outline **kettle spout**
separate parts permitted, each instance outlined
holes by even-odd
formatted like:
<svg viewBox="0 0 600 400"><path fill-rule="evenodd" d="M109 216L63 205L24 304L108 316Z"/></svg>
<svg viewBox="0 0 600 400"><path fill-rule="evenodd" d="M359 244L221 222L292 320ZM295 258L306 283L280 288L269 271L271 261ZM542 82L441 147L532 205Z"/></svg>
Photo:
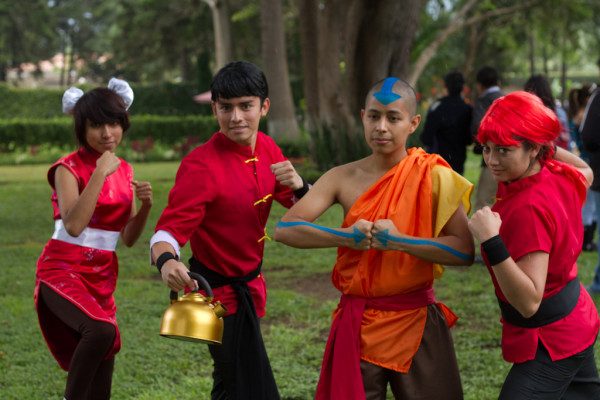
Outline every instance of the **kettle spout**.
<svg viewBox="0 0 600 400"><path fill-rule="evenodd" d="M228 310L225 305L221 304L221 302L220 301L216 301L213 305L214 309L213 310L218 318L220 318L226 315L228 311Z"/></svg>

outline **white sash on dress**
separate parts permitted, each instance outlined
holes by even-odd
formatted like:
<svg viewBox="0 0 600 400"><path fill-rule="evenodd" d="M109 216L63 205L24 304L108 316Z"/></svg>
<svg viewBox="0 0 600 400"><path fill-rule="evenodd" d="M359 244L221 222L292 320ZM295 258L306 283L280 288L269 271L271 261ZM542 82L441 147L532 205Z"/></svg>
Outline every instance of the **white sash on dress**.
<svg viewBox="0 0 600 400"><path fill-rule="evenodd" d="M66 230L62 219L55 220L55 231L51 238L80 246L110 251L115 251L117 243L119 238L120 232L112 231L86 227L79 236L75 237L71 236Z"/></svg>

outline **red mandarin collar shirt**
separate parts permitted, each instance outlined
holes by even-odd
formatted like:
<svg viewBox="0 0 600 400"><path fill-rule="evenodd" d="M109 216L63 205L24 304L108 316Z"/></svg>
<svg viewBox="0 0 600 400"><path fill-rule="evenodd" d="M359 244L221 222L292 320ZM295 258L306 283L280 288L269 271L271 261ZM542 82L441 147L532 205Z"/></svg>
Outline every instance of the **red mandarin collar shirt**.
<svg viewBox="0 0 600 400"><path fill-rule="evenodd" d="M169 195L168 204L156 225L156 231L163 230L169 232L182 247L189 240L193 256L207 267L227 277L244 277L257 268L262 260L265 240L271 240L264 231L273 200L288 208L293 204L294 194L289 188L278 183L270 168L272 164L287 160L273 140L262 132L258 132L254 153L250 147L239 145L229 139L219 131L208 142L192 151L182 162L177 173L175 184ZM263 274L248 283L259 318L265 314L266 290ZM237 311L236 295L232 288L228 285L213 289L215 298L225 304L231 314Z"/></svg>
<svg viewBox="0 0 600 400"><path fill-rule="evenodd" d="M576 261L581 251L582 243L581 196L585 196L585 189L571 176L562 172L559 163L554 162L552 168L544 165L541 171L535 175L520 179L511 184L498 184L497 201L491 210L498 212L502 220L500 234L512 258L517 261L522 257L534 251L542 251L549 254L548 274L543 299L550 297L562 289L566 284L577 276L577 266ZM546 326L535 328L522 328L511 324L503 320L502 345L503 357L507 362L520 363L534 358L539 340L545 345L553 361L560 360L582 351L594 343L600 324L598 313L588 292L581 286L579 302L574 310L567 317ZM488 266L497 294L502 301L506 300L489 265Z"/></svg>

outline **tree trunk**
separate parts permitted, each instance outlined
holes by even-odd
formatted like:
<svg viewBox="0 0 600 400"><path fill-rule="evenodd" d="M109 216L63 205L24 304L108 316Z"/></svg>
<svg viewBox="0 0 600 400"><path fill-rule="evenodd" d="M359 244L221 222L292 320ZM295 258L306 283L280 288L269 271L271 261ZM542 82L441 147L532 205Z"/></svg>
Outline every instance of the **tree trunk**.
<svg viewBox="0 0 600 400"><path fill-rule="evenodd" d="M265 74L269 83L271 106L267 121L269 134L275 139L285 138L293 140L300 138L300 134L295 112L289 78L283 21L281 0L261 0L261 40Z"/></svg>
<svg viewBox="0 0 600 400"><path fill-rule="evenodd" d="M72 71L77 69L76 68L74 60L75 48L74 44L71 47L69 55L68 68L66 69L67 73L67 86L70 86L72 83ZM73 43L73 39L71 42Z"/></svg>
<svg viewBox="0 0 600 400"><path fill-rule="evenodd" d="M364 100L367 93L372 84L389 76L393 76L406 79L410 64L410 58L419 24L419 18L426 1L422 0L409 0L401 2L394 0L381 0L377 2L361 0L353 2L349 10L348 22L346 31L345 52L348 95L351 109L358 116L358 110L364 107Z"/></svg>
<svg viewBox="0 0 600 400"><path fill-rule="evenodd" d="M180 51L180 59L179 61L182 80L184 82L188 82L192 80L192 71L191 64L187 48L183 47Z"/></svg>
<svg viewBox="0 0 600 400"><path fill-rule="evenodd" d="M533 31L529 31L529 52L530 72L530 76L534 75L535 73L535 43Z"/></svg>
<svg viewBox="0 0 600 400"><path fill-rule="evenodd" d="M469 29L469 34L467 54L463 65L462 72L466 80L467 84L470 88L473 88L475 83L475 70L474 65L479 45L485 36L487 30L481 22L470 26ZM474 103L477 94L475 90L470 90L470 98Z"/></svg>
<svg viewBox="0 0 600 400"><path fill-rule="evenodd" d="M348 11L355 0L331 0L322 4L322 17L319 21L319 54L317 62L319 89L319 98L320 116L322 125L329 127L334 135L334 141L336 133L352 128L355 120L349 106L348 95L343 79L341 66L343 50L343 32L356 26L357 22L348 20Z"/></svg>
<svg viewBox="0 0 600 400"><path fill-rule="evenodd" d="M303 86L306 110L304 127L309 132L315 132L320 128L319 117L319 94L318 71L318 56L319 52L318 45L319 41L318 22L318 0L299 0L298 7L300 35L302 52L303 80Z"/></svg>
<svg viewBox="0 0 600 400"><path fill-rule="evenodd" d="M542 44L542 52L543 70L543 74L547 77L549 77L548 59L548 55L547 46L544 44Z"/></svg>
<svg viewBox="0 0 600 400"><path fill-rule="evenodd" d="M215 50L216 58L215 71L217 71L233 59L232 31L228 4L227 0L203 0L211 8L213 19L213 25L215 41Z"/></svg>

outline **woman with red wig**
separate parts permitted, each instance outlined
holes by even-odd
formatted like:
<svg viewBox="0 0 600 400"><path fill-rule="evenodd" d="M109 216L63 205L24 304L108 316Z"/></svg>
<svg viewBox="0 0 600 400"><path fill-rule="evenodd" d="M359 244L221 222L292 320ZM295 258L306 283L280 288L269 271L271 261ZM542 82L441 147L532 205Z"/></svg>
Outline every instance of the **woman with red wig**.
<svg viewBox="0 0 600 400"><path fill-rule="evenodd" d="M594 359L594 345L600 324L597 310L590 296L578 280L576 260L581 252L582 240L581 206L585 200L586 189L594 177L587 164L573 154L552 144L560 129L556 115L535 95L524 92L514 92L495 101L486 113L478 130L477 140L483 145L484 160L498 183L496 204L491 208L485 207L474 214L469 223L470 230L482 245L482 254L491 275L502 316L502 350L504 359L513 364L500 393L500 399L600 399L600 381Z"/></svg>

